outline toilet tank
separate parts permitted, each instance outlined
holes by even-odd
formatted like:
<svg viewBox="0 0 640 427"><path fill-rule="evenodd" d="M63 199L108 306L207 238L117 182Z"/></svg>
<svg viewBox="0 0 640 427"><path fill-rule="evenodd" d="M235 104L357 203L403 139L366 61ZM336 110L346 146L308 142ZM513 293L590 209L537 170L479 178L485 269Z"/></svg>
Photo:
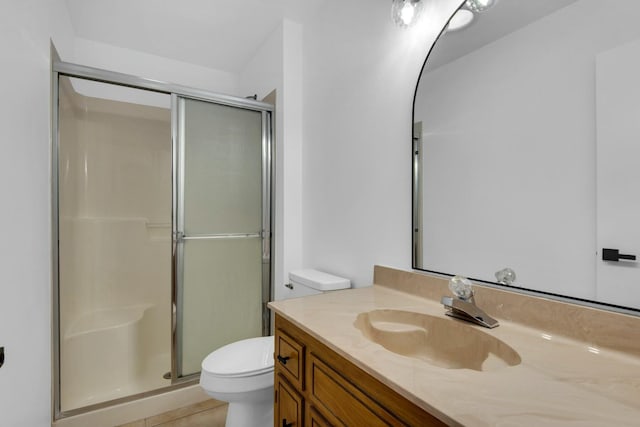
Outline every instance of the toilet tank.
<svg viewBox="0 0 640 427"><path fill-rule="evenodd" d="M286 293L285 298L294 298L318 294L334 290L346 289L351 287L350 280L313 269L304 269L289 272L289 283L287 287L290 291Z"/></svg>

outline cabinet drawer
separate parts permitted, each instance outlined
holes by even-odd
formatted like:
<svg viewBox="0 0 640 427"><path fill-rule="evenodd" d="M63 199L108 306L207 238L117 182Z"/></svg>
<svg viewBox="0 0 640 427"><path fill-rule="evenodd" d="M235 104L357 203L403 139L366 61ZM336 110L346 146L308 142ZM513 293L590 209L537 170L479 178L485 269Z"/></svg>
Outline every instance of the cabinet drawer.
<svg viewBox="0 0 640 427"><path fill-rule="evenodd" d="M400 426L404 425L382 407L314 355L310 354L310 390L311 398L337 419L347 427L354 427L365 426L369 427Z"/></svg>
<svg viewBox="0 0 640 427"><path fill-rule="evenodd" d="M303 427L303 398L291 387L287 383L282 375L277 375L275 387L276 392L274 418L275 426L299 427Z"/></svg>
<svg viewBox="0 0 640 427"><path fill-rule="evenodd" d="M296 388L304 391L304 346L300 344L285 333L280 330L276 333L275 354L275 364L279 372L283 372Z"/></svg>

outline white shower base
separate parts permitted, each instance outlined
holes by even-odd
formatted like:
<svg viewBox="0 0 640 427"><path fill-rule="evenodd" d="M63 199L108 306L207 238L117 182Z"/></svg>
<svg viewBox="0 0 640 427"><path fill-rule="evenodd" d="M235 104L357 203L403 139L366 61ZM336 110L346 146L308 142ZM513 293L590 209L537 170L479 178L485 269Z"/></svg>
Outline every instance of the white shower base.
<svg viewBox="0 0 640 427"><path fill-rule="evenodd" d="M52 427L113 427L156 415L210 399L199 385L193 385L164 393L120 404L62 419L52 423Z"/></svg>
<svg viewBox="0 0 640 427"><path fill-rule="evenodd" d="M158 308L149 304L128 307L96 310L80 317L73 322L62 337L61 354L61 408L63 412L131 395L145 392L170 385L171 381L163 378L163 374L170 371L170 335L168 330L158 332L158 325L163 314L167 318L169 313L161 313ZM166 337L165 341L157 335L162 334Z"/></svg>

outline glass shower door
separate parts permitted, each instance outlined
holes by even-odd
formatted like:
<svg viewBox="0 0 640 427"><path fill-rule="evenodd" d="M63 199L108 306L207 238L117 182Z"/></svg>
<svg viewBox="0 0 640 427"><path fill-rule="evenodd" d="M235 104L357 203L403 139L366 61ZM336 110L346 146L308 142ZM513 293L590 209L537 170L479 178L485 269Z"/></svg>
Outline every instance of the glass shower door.
<svg viewBox="0 0 640 427"><path fill-rule="evenodd" d="M176 163L176 213L174 227L175 261L175 290L176 314L174 379L198 373L203 359L212 351L226 344L245 338L260 336L263 332L263 260L268 253L268 243L263 242L265 227L265 176L267 146L263 136L263 112L180 97L177 98L178 125Z"/></svg>

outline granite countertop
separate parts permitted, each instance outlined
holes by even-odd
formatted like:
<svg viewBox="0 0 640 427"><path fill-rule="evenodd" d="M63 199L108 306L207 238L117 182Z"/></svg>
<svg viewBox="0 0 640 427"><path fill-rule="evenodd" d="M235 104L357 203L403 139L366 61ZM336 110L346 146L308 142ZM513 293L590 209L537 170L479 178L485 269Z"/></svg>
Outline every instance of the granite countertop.
<svg viewBox="0 0 640 427"><path fill-rule="evenodd" d="M354 325L358 314L380 309L393 309L427 314L456 322L461 322L444 315L444 307L437 301L384 286L374 285L370 287L331 292L315 296L271 302L269 307L411 401L450 425L481 426L640 426L640 356L606 348L497 317L501 325L493 330L472 325L506 343L519 353L522 363L492 371L480 371L439 367L422 360L396 354L369 340Z"/></svg>

